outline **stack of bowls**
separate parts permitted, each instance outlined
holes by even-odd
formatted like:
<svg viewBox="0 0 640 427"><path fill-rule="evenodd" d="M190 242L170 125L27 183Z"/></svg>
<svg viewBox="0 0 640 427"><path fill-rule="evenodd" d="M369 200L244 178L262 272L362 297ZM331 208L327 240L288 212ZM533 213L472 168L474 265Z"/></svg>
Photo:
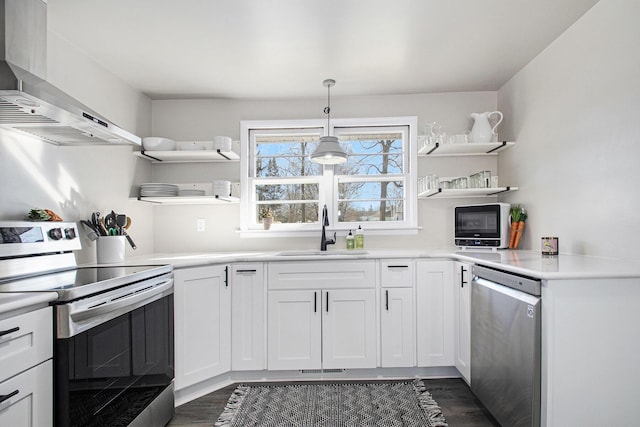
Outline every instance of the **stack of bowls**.
<svg viewBox="0 0 640 427"><path fill-rule="evenodd" d="M213 180L213 195L216 197L229 197L231 194L231 182L226 180Z"/></svg>
<svg viewBox="0 0 640 427"><path fill-rule="evenodd" d="M142 141L143 148L147 151L172 151L176 149L176 142L170 139L161 137L145 137Z"/></svg>

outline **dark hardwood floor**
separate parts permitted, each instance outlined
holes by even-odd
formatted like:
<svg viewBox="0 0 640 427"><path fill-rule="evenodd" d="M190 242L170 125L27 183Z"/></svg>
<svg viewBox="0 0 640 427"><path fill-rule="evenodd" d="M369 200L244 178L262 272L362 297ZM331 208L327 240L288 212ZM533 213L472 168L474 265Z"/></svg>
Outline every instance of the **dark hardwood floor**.
<svg viewBox="0 0 640 427"><path fill-rule="evenodd" d="M441 408L448 424L451 427L492 427L499 426L487 411L471 392L466 383L460 379L430 379L425 381L427 388ZM176 408L176 414L168 426L173 427L183 427L190 426L194 427L213 426L218 417L223 410L229 397L238 384L233 384Z"/></svg>

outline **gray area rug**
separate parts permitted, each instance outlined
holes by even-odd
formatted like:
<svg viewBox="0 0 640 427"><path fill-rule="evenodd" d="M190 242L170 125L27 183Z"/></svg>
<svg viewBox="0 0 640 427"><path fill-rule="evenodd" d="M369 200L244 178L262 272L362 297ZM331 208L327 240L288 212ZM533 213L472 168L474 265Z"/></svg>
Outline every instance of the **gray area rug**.
<svg viewBox="0 0 640 427"><path fill-rule="evenodd" d="M216 423L215 427L241 427L258 426L281 427L340 427L385 426L446 427L447 424L438 405L427 390L421 380L374 383L338 383L316 384L275 385L257 386L244 384L239 386L230 397L226 407Z"/></svg>

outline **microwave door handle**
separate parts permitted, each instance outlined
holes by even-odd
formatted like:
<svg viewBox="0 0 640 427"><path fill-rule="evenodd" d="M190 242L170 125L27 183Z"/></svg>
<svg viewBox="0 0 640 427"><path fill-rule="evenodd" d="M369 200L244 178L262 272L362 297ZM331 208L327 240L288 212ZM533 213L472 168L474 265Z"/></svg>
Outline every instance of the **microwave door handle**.
<svg viewBox="0 0 640 427"><path fill-rule="evenodd" d="M163 283L127 296L92 308L82 309L69 313L73 322L79 322L119 310L131 307L132 309L144 305L143 303L151 302L162 296L165 291L170 290L173 286L173 279L169 279Z"/></svg>

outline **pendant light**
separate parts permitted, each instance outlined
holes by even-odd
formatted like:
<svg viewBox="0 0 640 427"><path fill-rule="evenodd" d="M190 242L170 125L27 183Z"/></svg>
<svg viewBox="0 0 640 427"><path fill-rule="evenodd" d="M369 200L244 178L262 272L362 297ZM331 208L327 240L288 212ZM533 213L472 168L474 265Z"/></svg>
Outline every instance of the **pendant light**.
<svg viewBox="0 0 640 427"><path fill-rule="evenodd" d="M317 148L310 156L310 160L315 163L326 164L339 164L347 161L347 153L343 150L338 141L338 137L328 135L320 137L320 142ZM323 112L327 115L327 133L330 133L330 88L336 84L335 80L331 79L327 79L323 81L323 86L327 87L328 95L328 103Z"/></svg>

